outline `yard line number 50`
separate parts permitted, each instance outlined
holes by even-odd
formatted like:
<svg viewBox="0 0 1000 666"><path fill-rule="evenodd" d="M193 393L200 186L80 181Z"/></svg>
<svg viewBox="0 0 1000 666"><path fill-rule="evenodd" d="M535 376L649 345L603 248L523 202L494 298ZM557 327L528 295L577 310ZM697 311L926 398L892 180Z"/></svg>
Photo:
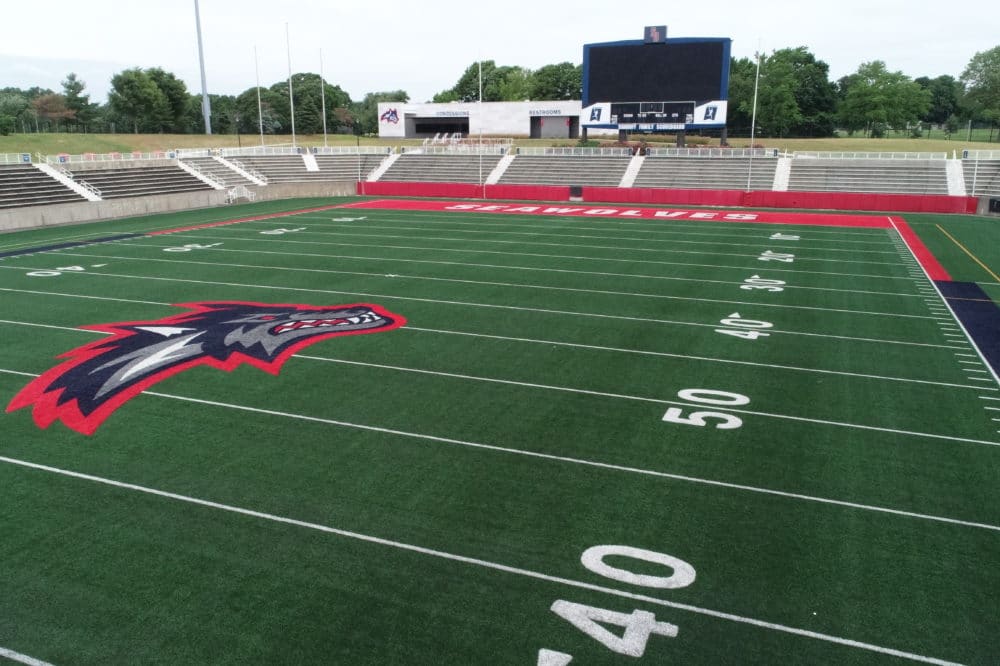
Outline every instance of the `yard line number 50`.
<svg viewBox="0 0 1000 666"><path fill-rule="evenodd" d="M703 427L713 422L716 429L735 429L742 426L742 419L735 415L727 412L700 410L685 414L685 407L669 407L661 421ZM737 407L749 404L751 398L737 393L708 389L692 388L679 391L677 396L683 400L704 405Z"/></svg>

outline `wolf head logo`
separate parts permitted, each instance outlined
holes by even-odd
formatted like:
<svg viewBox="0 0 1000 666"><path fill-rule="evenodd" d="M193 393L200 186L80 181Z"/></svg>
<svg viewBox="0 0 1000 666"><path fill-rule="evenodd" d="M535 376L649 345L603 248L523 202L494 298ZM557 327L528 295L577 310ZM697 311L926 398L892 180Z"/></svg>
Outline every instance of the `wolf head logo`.
<svg viewBox="0 0 1000 666"><path fill-rule="evenodd" d="M387 122L395 124L399 122L399 117L397 109L391 108L385 111L380 117L380 121Z"/></svg>
<svg viewBox="0 0 1000 666"><path fill-rule="evenodd" d="M175 374L199 365L206 365L230 372L244 362L276 375L286 360L301 348L331 337L389 331L404 325L406 320L375 305L363 304L328 306L269 304L249 302L196 302L177 305L190 311L157 320L124 322L81 327L111 335L70 351L59 357L69 359L33 380L15 396L7 408L7 413L33 404L33 417L38 427L45 428L57 419L73 430L90 435L120 406L149 387Z"/></svg>

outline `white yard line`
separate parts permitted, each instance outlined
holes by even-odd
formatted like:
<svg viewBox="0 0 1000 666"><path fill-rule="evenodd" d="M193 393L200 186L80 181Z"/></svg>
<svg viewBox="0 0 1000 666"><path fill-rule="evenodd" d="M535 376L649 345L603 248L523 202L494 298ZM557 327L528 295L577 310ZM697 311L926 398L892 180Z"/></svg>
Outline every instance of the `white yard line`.
<svg viewBox="0 0 1000 666"><path fill-rule="evenodd" d="M606 236L569 233L564 229L558 232L538 231L529 232L498 230L478 228L476 229L449 229L443 230L449 233L508 235L530 236L534 238L541 237L574 238L598 240L629 241L647 243L672 243L699 244L717 246L750 247L760 247L767 244L773 246L781 243L768 242L767 238L755 238L750 242L722 242L718 241L645 238L622 236ZM796 245L796 250L877 254L887 254L899 257L897 253L889 250L867 250L832 248L818 248ZM425 227L399 226L390 226L383 224L364 225L364 229L375 230L388 229L400 231L427 231ZM361 229L357 224L346 224L310 223L310 229L317 227L325 229ZM287 222L260 220L256 222L268 224L287 224Z"/></svg>
<svg viewBox="0 0 1000 666"><path fill-rule="evenodd" d="M414 439L520 456L644 476L667 479L682 482L785 498L930 521L1000 532L1000 525L969 521L897 509L771 489L704 478L556 455L546 453L379 427L293 413L188 397L146 390L146 395L232 410L367 431ZM16 371L0 368L0 374L37 378L37 374ZM991 443L971 440L975 443Z"/></svg>
<svg viewBox="0 0 1000 666"><path fill-rule="evenodd" d="M404 240L435 241L487 244L516 245L607 250L628 254L637 253L687 254L749 258L755 259L760 255L754 254L745 254L673 249L661 249L642 247L609 246L571 243L553 243L537 241L493 240L480 240L465 238L457 238L426 236L412 236L406 235L327 232L307 232L300 233L311 234L326 237L353 237L379 239L384 238ZM831 263L868 264L882 266L886 265L886 261L881 261L822 259L806 259ZM424 247L423 250L433 250L437 247ZM886 252L897 256L898 254Z"/></svg>
<svg viewBox="0 0 1000 666"><path fill-rule="evenodd" d="M346 291L313 289L309 288L194 280L190 279L96 272L88 270L81 272L69 272L65 274L74 276L87 275L128 279L205 284L221 286L342 295L392 299L445 305L546 313L654 323L674 323L667 320L556 310L437 299ZM933 318L923 315L913 315L897 313L865 311L843 310L805 306L787 306L779 305L778 307L790 309L817 310L823 312L835 312L847 314L919 319L933 321ZM769 304L736 301L692 298L684 297L663 297L688 301L721 303L729 305L748 306L765 306ZM27 267L7 266L0 264L0 269L30 271L38 269ZM183 263L202 263L200 262L179 262Z"/></svg>
<svg viewBox="0 0 1000 666"><path fill-rule="evenodd" d="M486 268L586 275L605 277L621 277L648 280L665 280L678 279L670 276L592 271L554 268L543 266L496 265L492 264L404 258L393 258L381 256L367 257L352 255L324 254L301 252L258 250L235 248L211 247L206 251L283 256L281 257L311 257L325 259L343 259L373 261L382 261L392 263L411 263L469 267L477 269ZM912 283L914 278L907 276L898 276L787 269L767 266L768 273L775 272L805 275L815 275L888 280L899 280ZM742 266L680 262L652 262L666 265L718 269L747 270L748 266ZM207 237L201 236L205 239L268 243L273 241L257 238L247 238ZM146 241L138 247L166 248L171 246L151 243ZM181 233L169 237L182 237ZM191 235L185 237L198 238L200 236ZM138 244L132 243L133 248ZM294 241L284 240L289 243Z"/></svg>
<svg viewBox="0 0 1000 666"><path fill-rule="evenodd" d="M135 257L66 251L59 251L58 256L86 257L141 262L184 263L199 265L325 273L381 277L388 277L385 272L364 272L294 267L271 266L255 264L242 264L188 260L172 258ZM495 286L503 286L605 294L668 299L676 298L669 295L621 292L527 284L481 281L464 279L402 274L393 274L393 277L424 280L454 282ZM796 285L785 285L784 289L795 289L819 291L845 292L855 294L881 295L908 298L921 298L921 294L909 293L889 292ZM661 276L654 279L674 281L738 286L740 283L733 280L715 280L699 278ZM754 267L737 268L749 272L769 270L770 269ZM807 272L796 271L802 275Z"/></svg>
<svg viewBox="0 0 1000 666"><path fill-rule="evenodd" d="M673 602L657 598L493 562L481 559L438 550L268 513L220 503L134 484L1 456L0 461L21 467L95 483L258 519L321 532L359 541L509 574L628 599L661 606L727 621L734 622L891 656L944 666L954 666L953 662L835 636L692 605Z"/></svg>
<svg viewBox="0 0 1000 666"><path fill-rule="evenodd" d="M3 658L29 666L53 666L52 664L24 654L19 653L3 647L0 647L0 658Z"/></svg>

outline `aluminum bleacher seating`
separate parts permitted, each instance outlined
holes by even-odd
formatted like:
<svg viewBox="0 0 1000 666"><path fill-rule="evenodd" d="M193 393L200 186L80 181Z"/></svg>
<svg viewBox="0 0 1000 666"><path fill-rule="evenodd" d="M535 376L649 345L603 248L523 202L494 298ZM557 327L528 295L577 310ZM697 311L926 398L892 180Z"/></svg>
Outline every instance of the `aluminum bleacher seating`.
<svg viewBox="0 0 1000 666"><path fill-rule="evenodd" d="M645 158L632 187L684 189L751 190L771 190L778 161L775 156L761 157L736 157L664 156L650 155Z"/></svg>
<svg viewBox="0 0 1000 666"><path fill-rule="evenodd" d="M8 208L78 202L87 200L55 179L30 164L0 164L0 208Z"/></svg>
<svg viewBox="0 0 1000 666"><path fill-rule="evenodd" d="M212 189L209 185L175 165L161 166L134 166L119 168L80 169L71 172L74 180L88 184L98 191L102 199L107 199L166 194Z"/></svg>
<svg viewBox="0 0 1000 666"><path fill-rule="evenodd" d="M792 159L788 187L790 191L886 193L923 194L949 194L945 159L856 159L846 158L828 159L796 156Z"/></svg>
<svg viewBox="0 0 1000 666"><path fill-rule="evenodd" d="M387 170L380 179L386 181L414 181L433 182L478 183L485 180L496 166L501 158L499 154L480 154L463 153L459 154L441 153L442 154L413 152L404 152Z"/></svg>
<svg viewBox="0 0 1000 666"><path fill-rule="evenodd" d="M631 161L631 155L544 155L518 154L504 172L498 182L502 184L530 184L595 186L618 187Z"/></svg>
<svg viewBox="0 0 1000 666"><path fill-rule="evenodd" d="M1000 157L993 159L976 159L968 158L962 160L962 167L967 194L971 196L990 196L995 197L1000 196Z"/></svg>

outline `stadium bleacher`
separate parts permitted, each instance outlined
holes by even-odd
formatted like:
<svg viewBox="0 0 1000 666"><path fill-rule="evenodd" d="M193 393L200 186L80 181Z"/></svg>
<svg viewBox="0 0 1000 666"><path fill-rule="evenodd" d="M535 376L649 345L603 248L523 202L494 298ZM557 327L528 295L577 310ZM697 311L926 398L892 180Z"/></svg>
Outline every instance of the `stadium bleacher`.
<svg viewBox="0 0 1000 666"><path fill-rule="evenodd" d="M31 164L0 164L0 208L11 208L86 201L84 198L58 181L36 168Z"/></svg>

